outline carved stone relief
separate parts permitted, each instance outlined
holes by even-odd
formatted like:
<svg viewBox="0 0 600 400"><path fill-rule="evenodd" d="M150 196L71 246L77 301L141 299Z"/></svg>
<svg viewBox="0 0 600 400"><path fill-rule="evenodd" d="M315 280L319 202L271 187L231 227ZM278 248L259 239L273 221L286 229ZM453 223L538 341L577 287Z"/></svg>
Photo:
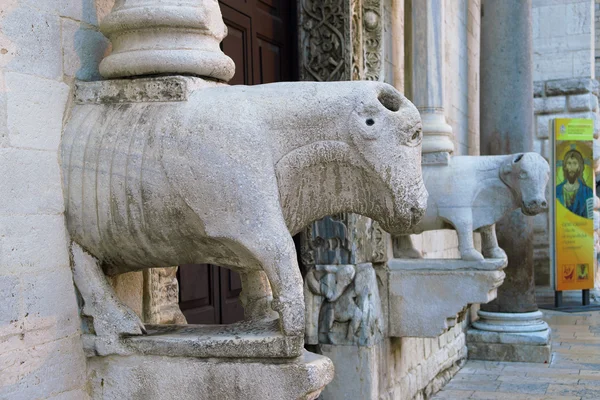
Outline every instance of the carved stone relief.
<svg viewBox="0 0 600 400"><path fill-rule="evenodd" d="M382 75L383 43L383 25L382 18L383 8L381 0L301 0L299 4L300 50L300 80L330 81L349 80L380 80Z"/></svg>
<svg viewBox="0 0 600 400"><path fill-rule="evenodd" d="M178 284L176 276L177 271L177 267L169 267L167 268L156 268L143 271L144 277L144 322L150 324L185 324L186 320L178 305Z"/></svg>
<svg viewBox="0 0 600 400"><path fill-rule="evenodd" d="M383 321L376 275L371 263L354 265L317 265L309 270L305 279L306 322L307 326L304 340L308 344L318 344L369 345L380 339L383 328Z"/></svg>

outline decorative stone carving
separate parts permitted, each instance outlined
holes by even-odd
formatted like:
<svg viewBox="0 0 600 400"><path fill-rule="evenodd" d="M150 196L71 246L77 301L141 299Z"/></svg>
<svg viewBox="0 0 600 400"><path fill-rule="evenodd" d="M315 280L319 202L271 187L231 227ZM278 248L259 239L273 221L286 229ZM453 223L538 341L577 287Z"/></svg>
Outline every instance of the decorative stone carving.
<svg viewBox="0 0 600 400"><path fill-rule="evenodd" d="M394 233L405 232L422 217L427 196L422 180L420 164L421 121L415 107L391 86L377 82L291 83L232 87L195 78L177 77L190 85L186 101L143 102L137 100L150 80L159 86L172 78L123 80L124 88L139 85L138 90L123 90L112 101L75 105L62 139L61 158L68 229L73 241L90 253L84 263L74 262L76 281L85 303L114 296L101 270L110 275L171 265L209 263L226 266L241 273L246 302L270 297L264 285L251 282L265 272L273 292L273 309L279 313L283 341L282 352L263 355L288 357L300 355L304 330L303 286L292 237L309 223L326 215L353 211L380 221L381 227ZM90 312L96 334L103 331L95 326L102 316L110 327L105 333L113 339L123 333L138 335L143 330L138 318L116 303L109 313ZM254 307L261 312L246 315L250 322L268 319L263 307ZM135 93L135 98L127 98L127 93Z"/></svg>
<svg viewBox="0 0 600 400"><path fill-rule="evenodd" d="M317 264L356 264L368 262L387 262L387 246L385 234L378 223L369 218L354 214L344 213L333 216L328 216L315 222L305 229L301 242L301 255L304 266L308 268Z"/></svg>
<svg viewBox="0 0 600 400"><path fill-rule="evenodd" d="M381 0L301 0L299 4L300 48L300 80L307 81L373 80L377 81L381 79L383 54L383 6Z"/></svg>
<svg viewBox="0 0 600 400"><path fill-rule="evenodd" d="M505 259L484 260L480 261L447 260L443 259L437 260L424 259L420 260L411 260L391 259L387 265L387 282L383 282L387 290L389 302L388 331L391 337L436 337L453 325L456 316L467 304L486 303L494 299L498 288L503 282L505 274L502 270L508 264Z"/></svg>
<svg viewBox="0 0 600 400"><path fill-rule="evenodd" d="M364 59L364 79L377 81L380 80L382 71L383 49L382 37L383 29L383 8L381 0L363 0L363 37Z"/></svg>
<svg viewBox="0 0 600 400"><path fill-rule="evenodd" d="M219 44L227 34L227 29L222 19L218 1L208 1L186 0L117 0L110 14L101 21L100 31L111 40L112 46L112 53L101 61L99 68L100 72L105 78L112 78L162 74L189 74L226 81L233 77L235 70L234 62L220 50Z"/></svg>
<svg viewBox="0 0 600 400"><path fill-rule="evenodd" d="M155 268L144 271L144 292L143 296L144 304L144 322L148 324L185 324L186 320L178 305L178 290L179 292L178 282L176 277L177 267L172 267L168 268Z"/></svg>
<svg viewBox="0 0 600 400"><path fill-rule="evenodd" d="M348 51L352 47L350 30L351 24L349 19L350 11L350 5L349 0L300 0L298 4L299 10L299 26L300 54L302 59L300 71L300 80L321 81L319 82L350 80L351 76L352 50Z"/></svg>
<svg viewBox="0 0 600 400"><path fill-rule="evenodd" d="M549 165L537 152L502 156L452 156L448 166L424 165L423 170L425 183L430 194L426 214L420 223L409 229L410 233L417 234L425 231L443 229L456 229L458 236L462 260L483 260L483 258L506 258L504 251L498 247L495 230L495 223L508 213L518 208L526 215L535 215L547 209L547 203L545 197L546 185L549 178ZM420 254L412 245L407 237L395 238L394 257L401 258L420 258ZM481 232L483 256L473 246L473 231Z"/></svg>
<svg viewBox="0 0 600 400"><path fill-rule="evenodd" d="M307 329L305 333L305 344L345 344L370 345L380 338L383 330L383 323L381 313L381 305L375 272L370 263L355 265L317 265L309 270L305 278L304 294L306 303L306 313Z"/></svg>

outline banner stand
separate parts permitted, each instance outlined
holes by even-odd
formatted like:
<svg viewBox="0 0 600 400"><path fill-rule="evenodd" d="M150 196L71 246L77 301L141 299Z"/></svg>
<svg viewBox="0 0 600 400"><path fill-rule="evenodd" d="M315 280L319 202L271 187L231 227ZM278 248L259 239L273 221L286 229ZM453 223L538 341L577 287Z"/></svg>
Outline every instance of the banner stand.
<svg viewBox="0 0 600 400"><path fill-rule="evenodd" d="M557 118L550 125L551 148L552 152L551 161L553 173L551 178L553 198L550 216L551 240L550 244L552 269L551 273L554 289L554 305L540 306L542 308L568 312L587 311L594 309L600 309L600 305L590 305L590 289L594 288L594 279L596 272L596 265L594 252L593 207L595 195L595 178L593 168L593 143L594 123L593 119L579 119ZM582 290L581 304L565 304L562 291L575 291Z"/></svg>

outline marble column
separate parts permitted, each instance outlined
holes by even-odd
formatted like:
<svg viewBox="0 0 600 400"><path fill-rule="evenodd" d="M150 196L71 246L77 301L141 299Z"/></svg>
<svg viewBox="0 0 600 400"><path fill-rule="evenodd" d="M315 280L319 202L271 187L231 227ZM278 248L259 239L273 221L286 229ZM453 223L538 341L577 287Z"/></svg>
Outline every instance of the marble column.
<svg viewBox="0 0 600 400"><path fill-rule="evenodd" d="M410 69L411 73L411 100L421 113L424 137L422 147L423 154L441 152L452 153L454 149L452 130L451 126L447 123L444 113L444 23L444 0L411 0L410 5L412 18L410 22L410 43L409 48L411 59Z"/></svg>
<svg viewBox="0 0 600 400"><path fill-rule="evenodd" d="M486 0L483 6L481 41L481 155L496 155L532 151L534 130L533 121L532 34L532 0ZM497 224L498 243L507 252L508 260L505 283L498 289L497 300L481 306L480 319L469 333L469 357L476 359L489 359L501 361L518 361L547 362L550 355L548 325L543 322L535 300L533 253L533 219L524 215L518 209Z"/></svg>

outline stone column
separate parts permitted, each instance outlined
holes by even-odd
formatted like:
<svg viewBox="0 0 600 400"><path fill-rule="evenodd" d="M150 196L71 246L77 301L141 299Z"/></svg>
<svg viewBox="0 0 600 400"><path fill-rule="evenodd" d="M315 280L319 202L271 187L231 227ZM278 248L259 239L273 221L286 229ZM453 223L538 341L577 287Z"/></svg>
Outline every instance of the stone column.
<svg viewBox="0 0 600 400"><path fill-rule="evenodd" d="M481 155L496 155L532 151L534 130L533 123L532 32L532 0L486 0L483 8L481 40ZM504 283L498 290L497 300L481 306L480 319L474 326L478 329L469 330L469 358L505 361L519 361L542 362L548 361L550 354L548 325L540 319L542 315L538 310L535 298L533 254L533 219L524 215L518 210L509 215L497 225L498 242L508 255L508 266L505 270L506 276Z"/></svg>
<svg viewBox="0 0 600 400"><path fill-rule="evenodd" d="M424 137L422 147L423 154L441 152L452 153L454 149L451 126L446 122L444 111L444 78L443 39L444 23L443 19L444 11L444 0L412 0L410 3L412 18L410 22L411 30L409 50L411 57L411 100L421 113Z"/></svg>

